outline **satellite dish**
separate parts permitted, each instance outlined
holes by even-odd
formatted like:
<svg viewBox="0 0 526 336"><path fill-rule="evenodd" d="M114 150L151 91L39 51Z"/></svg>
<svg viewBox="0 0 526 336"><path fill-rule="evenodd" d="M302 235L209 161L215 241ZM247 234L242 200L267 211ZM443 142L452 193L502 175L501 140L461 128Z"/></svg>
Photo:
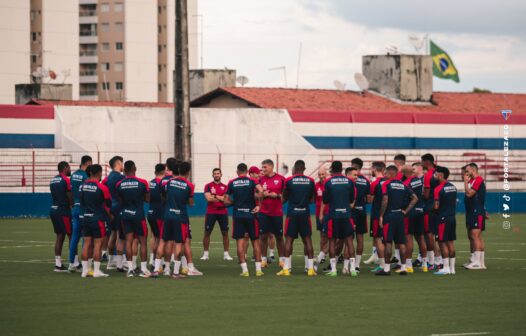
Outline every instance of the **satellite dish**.
<svg viewBox="0 0 526 336"><path fill-rule="evenodd" d="M242 87L246 85L249 81L249 79L245 76L238 76L236 80L238 84L240 84Z"/></svg>
<svg viewBox="0 0 526 336"><path fill-rule="evenodd" d="M343 83L338 80L334 80L333 83L336 89L340 91L344 91L346 87L346 84Z"/></svg>
<svg viewBox="0 0 526 336"><path fill-rule="evenodd" d="M355 73L354 78L356 83L362 92L363 92L367 91L369 87L369 83L367 79L363 74L359 73Z"/></svg>
<svg viewBox="0 0 526 336"><path fill-rule="evenodd" d="M423 49L425 41L427 40L427 34L423 37L421 38L414 34L410 34L408 38L410 43L412 44L415 49L416 52L420 54L422 49Z"/></svg>
<svg viewBox="0 0 526 336"><path fill-rule="evenodd" d="M53 80L55 80L57 78L57 74L52 70L49 70L49 77Z"/></svg>

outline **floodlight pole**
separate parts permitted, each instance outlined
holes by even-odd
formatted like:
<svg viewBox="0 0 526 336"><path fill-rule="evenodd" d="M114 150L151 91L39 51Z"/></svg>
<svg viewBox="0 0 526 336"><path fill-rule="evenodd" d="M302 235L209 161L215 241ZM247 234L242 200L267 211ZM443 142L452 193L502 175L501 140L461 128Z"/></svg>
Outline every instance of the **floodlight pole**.
<svg viewBox="0 0 526 336"><path fill-rule="evenodd" d="M186 161L191 161L191 132L189 94L189 74L188 51L188 25L187 0L176 0L175 13L175 86L175 110L174 145L174 153L176 158Z"/></svg>

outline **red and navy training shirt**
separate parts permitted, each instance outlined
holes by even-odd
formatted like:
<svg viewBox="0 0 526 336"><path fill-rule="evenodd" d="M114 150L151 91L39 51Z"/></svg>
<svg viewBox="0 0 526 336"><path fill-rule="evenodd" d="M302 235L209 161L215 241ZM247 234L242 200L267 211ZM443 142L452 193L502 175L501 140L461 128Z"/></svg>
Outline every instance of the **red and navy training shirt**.
<svg viewBox="0 0 526 336"><path fill-rule="evenodd" d="M332 219L339 218L351 218L351 203L353 203L356 198L357 193L354 182L345 176L338 174L339 175L334 175L325 180L324 186L323 199L324 204L328 204L329 208L328 218Z"/></svg>
<svg viewBox="0 0 526 336"><path fill-rule="evenodd" d="M310 215L310 211L309 206L315 194L315 182L312 178L299 173L298 175L294 175L286 179L285 184L284 194L288 201L287 214L289 215Z"/></svg>
<svg viewBox="0 0 526 336"><path fill-rule="evenodd" d="M133 176L128 176L121 180L116 184L116 188L121 207L121 215L123 219L130 220L140 221L144 219L144 199L146 194L149 193L149 185L146 180Z"/></svg>
<svg viewBox="0 0 526 336"><path fill-rule="evenodd" d="M215 195L220 196L224 196L227 191L227 185L220 182L218 183L213 181L205 185L204 190L205 193L209 193L213 196ZM223 215L228 214L227 209L223 202L218 201L216 202L208 202L207 205L206 214L221 214Z"/></svg>

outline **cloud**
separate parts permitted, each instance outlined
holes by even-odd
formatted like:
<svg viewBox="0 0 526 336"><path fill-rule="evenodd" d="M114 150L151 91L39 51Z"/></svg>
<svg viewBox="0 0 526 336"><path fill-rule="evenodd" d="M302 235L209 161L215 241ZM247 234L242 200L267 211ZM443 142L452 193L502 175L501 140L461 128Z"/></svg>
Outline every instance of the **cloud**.
<svg viewBox="0 0 526 336"><path fill-rule="evenodd" d="M298 0L201 0L199 4L204 20L205 68L221 68L227 66L238 70L238 75L249 76L251 86L285 86L283 71L268 71L274 67L286 66L288 87L296 87L299 44L302 45L299 79L299 86L303 88L333 88L333 81L337 79L347 84L349 89L357 89L353 79L354 72L361 72L361 57L366 54L385 53L386 44L397 44L404 52L414 52L408 41L408 34L430 32L425 28L436 25L430 23L426 26L393 25L386 19L385 24L372 24L365 19L353 21L346 11L352 7L344 6L348 1L330 0L323 1ZM451 55L459 70L461 84L435 79L435 89L445 91L469 91L475 86L497 91L526 92L526 82L521 79L521 74L526 73L526 40L517 34L507 34L507 28L499 31L464 29L467 24L455 23L442 23L444 29L438 30L430 35L433 40ZM409 14L400 9L393 10L392 15L401 17L400 21ZM373 12L378 5L357 8ZM392 9L392 5L386 4L386 9ZM471 23L471 17L463 20ZM457 25L458 31L450 27Z"/></svg>

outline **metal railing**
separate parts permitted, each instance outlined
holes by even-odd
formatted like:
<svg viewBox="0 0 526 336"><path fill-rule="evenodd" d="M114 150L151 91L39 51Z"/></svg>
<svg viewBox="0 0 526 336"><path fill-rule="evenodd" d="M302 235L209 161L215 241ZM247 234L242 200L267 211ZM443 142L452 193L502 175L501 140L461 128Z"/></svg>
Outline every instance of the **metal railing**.
<svg viewBox="0 0 526 336"><path fill-rule="evenodd" d="M79 75L82 76L95 76L97 75L97 71L95 70L81 70L80 72L79 70Z"/></svg>
<svg viewBox="0 0 526 336"><path fill-rule="evenodd" d="M93 31L89 30L91 31L80 31L80 36L97 36L97 31Z"/></svg>
<svg viewBox="0 0 526 336"><path fill-rule="evenodd" d="M95 49L93 50L82 50L79 52L79 56L97 56L97 50Z"/></svg>
<svg viewBox="0 0 526 336"><path fill-rule="evenodd" d="M96 10L82 10L84 11L79 11L79 16L82 17L89 17L98 15Z"/></svg>

